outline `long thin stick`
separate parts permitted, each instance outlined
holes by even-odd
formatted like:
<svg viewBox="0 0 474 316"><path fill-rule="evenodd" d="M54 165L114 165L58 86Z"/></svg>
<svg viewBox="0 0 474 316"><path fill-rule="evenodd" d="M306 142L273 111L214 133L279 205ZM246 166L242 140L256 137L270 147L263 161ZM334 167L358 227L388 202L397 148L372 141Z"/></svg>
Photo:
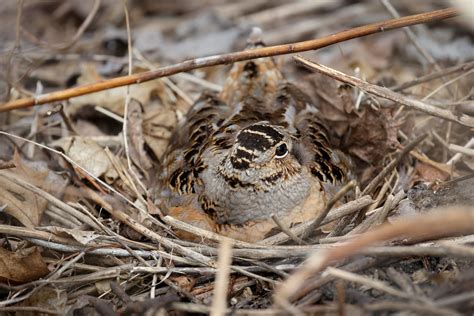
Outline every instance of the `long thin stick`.
<svg viewBox="0 0 474 316"><path fill-rule="evenodd" d="M421 239L420 237L434 239L449 236L474 233L474 211L469 207L448 207L434 212L430 212L416 217L400 219L394 223L384 225L379 228L369 232L365 233L350 241L328 250L315 252L308 259L305 264L280 285L275 294L275 301L278 305L279 303L288 304L305 282L328 266L332 262L350 257L359 253L365 248L374 244L401 237L411 240Z"/></svg>
<svg viewBox="0 0 474 316"><path fill-rule="evenodd" d="M212 303L212 309L210 314L213 316L222 316L226 314L227 304L227 297L229 282L230 267L232 260L232 242L228 239L224 239L221 243L219 249L219 255L218 259L217 268L216 279L214 287L214 293Z"/></svg>
<svg viewBox="0 0 474 316"><path fill-rule="evenodd" d="M463 114L458 114L446 109L442 109L421 101L409 98L403 95L386 88L372 84L360 79L343 73L336 70L320 64L312 62L299 56L295 56L294 59L299 63L312 70L319 72L332 78L356 87L365 92L394 102L419 111L450 121L470 127L474 127L474 117Z"/></svg>
<svg viewBox="0 0 474 316"><path fill-rule="evenodd" d="M267 57L313 50L328 46L333 44L368 35L391 30L412 25L442 20L448 18L458 16L458 11L454 8L449 8L438 10L375 23L355 28L317 39L295 43L266 47L250 50L187 60L183 62L176 64L159 68L155 70L112 79L54 92L41 95L34 98L25 98L12 101L0 105L0 112L30 107L33 106L67 99L108 89L135 84L195 69L263 57Z"/></svg>

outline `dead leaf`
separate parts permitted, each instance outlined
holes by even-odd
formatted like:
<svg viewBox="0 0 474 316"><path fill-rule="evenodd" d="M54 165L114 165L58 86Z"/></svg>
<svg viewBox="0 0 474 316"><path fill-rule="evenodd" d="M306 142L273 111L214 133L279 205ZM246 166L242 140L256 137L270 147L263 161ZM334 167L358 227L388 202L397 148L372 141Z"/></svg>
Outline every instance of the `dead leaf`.
<svg viewBox="0 0 474 316"><path fill-rule="evenodd" d="M61 62L58 62L47 64L37 68L32 72L31 76L40 81L44 84L58 86L63 87L67 86L68 80L70 80L76 76L80 73L80 64L77 63L77 61L65 61ZM62 76L57 76L59 72Z"/></svg>
<svg viewBox="0 0 474 316"><path fill-rule="evenodd" d="M174 283L181 288L185 289L187 291L191 291L193 288L195 284L195 279L189 276L181 275L183 276L170 276L170 280Z"/></svg>
<svg viewBox="0 0 474 316"><path fill-rule="evenodd" d="M338 137L343 136L347 131L349 127L349 123L357 118L360 115L354 111L354 91L350 86L342 84L335 80L329 79L322 74L314 73L315 74L306 75L303 79L296 82L297 86L310 96L311 99L317 107L319 111L318 116L331 124L331 133Z"/></svg>
<svg viewBox="0 0 474 316"><path fill-rule="evenodd" d="M50 286L44 286L40 291L36 291L33 295L29 297L18 306L32 306L45 309L51 310L63 315L66 314L67 295L65 290L61 290ZM38 314L34 312L17 312L16 315L27 316L33 316Z"/></svg>
<svg viewBox="0 0 474 316"><path fill-rule="evenodd" d="M145 144L142 125L143 123L143 111L142 106L137 100L133 99L129 102L128 111L128 122L127 129L130 157L135 164L143 170L147 170L152 167L152 163L149 158L145 150L144 146Z"/></svg>
<svg viewBox="0 0 474 316"><path fill-rule="evenodd" d="M123 115L127 87L120 87L118 88L110 89L95 93L81 96L70 100L70 106L68 106L69 113L74 114L82 107L87 105L100 106L105 108L119 115ZM130 90L130 97L137 100L142 104L148 104L152 95L155 91L164 89L164 85L160 79L158 79L135 85L129 86ZM104 79L97 72L95 64L85 64L83 67L83 71L78 80L79 85L101 81Z"/></svg>
<svg viewBox="0 0 474 316"><path fill-rule="evenodd" d="M415 285L416 284L421 284L427 282L429 279L429 275L427 271L423 269L420 269L412 273L412 279Z"/></svg>
<svg viewBox="0 0 474 316"><path fill-rule="evenodd" d="M51 226L49 227L42 227L41 230L44 230L52 233L55 235L65 237L71 237L83 245L87 245L92 241L99 237L94 231L86 231L78 229L71 229L55 226Z"/></svg>
<svg viewBox="0 0 474 316"><path fill-rule="evenodd" d="M448 174L450 173L443 172L437 168L434 167L425 163L417 163L415 168L419 174L421 178L420 180L427 182L433 182L437 180L439 180L443 181L448 179L450 175Z"/></svg>
<svg viewBox="0 0 474 316"><path fill-rule="evenodd" d="M474 177L462 177L446 182L434 182L430 184L421 182L417 184L406 193L417 209L426 209L444 206L455 205L473 205L474 201Z"/></svg>
<svg viewBox="0 0 474 316"><path fill-rule="evenodd" d="M365 162L372 165L379 166L385 156L396 149L399 144L397 138L398 126L397 122L393 119L389 110L375 110L368 106L364 106L364 110L362 115L359 119L355 120L351 123L351 132L346 141L348 152Z"/></svg>
<svg viewBox="0 0 474 316"><path fill-rule="evenodd" d="M0 282L24 283L38 279L44 276L50 272L37 247L33 247L24 249L13 252L7 250L3 248L0 248Z"/></svg>
<svg viewBox="0 0 474 316"><path fill-rule="evenodd" d="M18 153L14 153L13 161L16 167L8 170L0 170L0 205L5 205L5 212L15 218L25 226L31 228L40 224L42 216L48 204L46 199L17 184L8 178L17 177L50 193L54 192L57 196L61 196L67 180L50 171L46 163L38 161L31 162L21 159Z"/></svg>
<svg viewBox="0 0 474 316"><path fill-rule="evenodd" d="M173 130L177 124L177 119L176 112L173 110L164 106L156 106L154 107L148 107L143 122L143 130L145 142L152 150L156 157L161 157L167 147Z"/></svg>
<svg viewBox="0 0 474 316"><path fill-rule="evenodd" d="M112 280L101 280L94 283L96 290L97 288L98 293L102 294L110 291L111 289L110 285L111 281Z"/></svg>
<svg viewBox="0 0 474 316"><path fill-rule="evenodd" d="M46 208L48 203L45 199L18 185L9 179L1 176L5 172L1 171L0 174L0 205L5 205L4 212L12 216L25 226L29 228L32 228L39 225L43 213ZM14 175L13 173L9 173L10 175Z"/></svg>
<svg viewBox="0 0 474 316"><path fill-rule="evenodd" d="M105 150L92 140L90 139L73 136L62 138L50 144L52 146L62 148L67 156L94 176L98 178L103 176L107 179L111 181L115 180L119 175L113 166ZM83 173L80 171L79 175Z"/></svg>

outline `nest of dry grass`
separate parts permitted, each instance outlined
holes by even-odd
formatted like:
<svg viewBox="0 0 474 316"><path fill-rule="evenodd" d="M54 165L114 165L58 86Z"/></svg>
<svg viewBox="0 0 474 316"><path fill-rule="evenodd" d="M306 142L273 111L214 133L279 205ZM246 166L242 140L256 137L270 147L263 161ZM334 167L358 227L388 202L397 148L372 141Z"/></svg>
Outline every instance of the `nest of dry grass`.
<svg viewBox="0 0 474 316"><path fill-rule="evenodd" d="M136 315L204 313L225 314L322 314L357 315L393 313L447 315L467 314L474 312L474 185L473 32L460 17L345 42L297 57L277 57L287 76L309 94L330 126L334 142L353 158L357 178L335 195L320 217L294 227L280 227L282 231L256 244L233 240L194 227L163 214L157 205L156 184L159 160L174 127L204 89L219 91L227 70L225 66L193 69L136 85L105 90L68 99L63 96L43 102L39 95L54 91L79 91L83 84L96 87L99 81L196 58L241 49L251 26L261 26L267 45L317 38L353 27L401 16L441 9L441 3L399 1L394 9L389 2L314 1L286 2L174 1L136 1L129 1L127 8L106 1L62 2L19 1L0 9L3 25L12 25L0 31L3 49L1 78L0 135L0 310L1 314ZM173 232L178 229L200 238L200 242L178 239ZM44 105L32 107L18 99L31 97Z"/></svg>

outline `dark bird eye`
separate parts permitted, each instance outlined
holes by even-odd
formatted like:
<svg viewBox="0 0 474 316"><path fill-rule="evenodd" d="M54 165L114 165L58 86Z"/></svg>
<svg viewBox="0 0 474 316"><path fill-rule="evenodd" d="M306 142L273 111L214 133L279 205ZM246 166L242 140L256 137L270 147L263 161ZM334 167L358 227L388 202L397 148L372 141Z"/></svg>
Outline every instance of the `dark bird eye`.
<svg viewBox="0 0 474 316"><path fill-rule="evenodd" d="M278 158L284 158L288 153L288 149L286 144L284 143L276 147L275 153L275 157Z"/></svg>

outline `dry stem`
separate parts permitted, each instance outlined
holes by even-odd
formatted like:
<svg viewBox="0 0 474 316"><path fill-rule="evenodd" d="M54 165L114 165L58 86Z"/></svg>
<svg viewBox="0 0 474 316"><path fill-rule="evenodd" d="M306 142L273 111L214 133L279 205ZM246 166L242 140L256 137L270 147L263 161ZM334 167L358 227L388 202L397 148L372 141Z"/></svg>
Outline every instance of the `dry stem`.
<svg viewBox="0 0 474 316"><path fill-rule="evenodd" d="M275 299L278 304L282 303L285 307L291 299L298 291L302 285L307 280L326 267L332 262L355 255L365 248L377 242L386 241L396 238L402 237L410 239L414 239L422 237L427 238L438 238L451 235L458 235L464 233L470 233L474 232L474 212L469 208L456 208L452 207L441 211L418 216L414 218L400 220L393 224L386 224L380 228L361 235L353 240L325 252L319 251L311 256L304 266L286 280L276 292Z"/></svg>
<svg viewBox="0 0 474 316"><path fill-rule="evenodd" d="M312 62L299 56L294 56L295 60L308 68L319 72L339 81L352 85L367 93L390 100L394 102L425 113L434 116L464 125L470 127L474 127L474 117L463 114L456 114L449 110L438 108L430 104L417 100L409 98L401 94L394 92L387 88L371 84L365 81L352 76L350 76L336 70L320 64Z"/></svg>
<svg viewBox="0 0 474 316"><path fill-rule="evenodd" d="M458 16L458 11L452 7L446 9L438 10L370 24L344 31L318 39L288 44L266 47L250 50L187 60L178 64L167 66L151 71L125 76L103 81L41 95L34 98L26 98L16 100L0 105L0 112L29 107L42 104L49 103L122 86L136 84L171 75L200 68L231 63L263 57L267 57L300 52L317 49L359 37L417 24L442 20L448 18Z"/></svg>

